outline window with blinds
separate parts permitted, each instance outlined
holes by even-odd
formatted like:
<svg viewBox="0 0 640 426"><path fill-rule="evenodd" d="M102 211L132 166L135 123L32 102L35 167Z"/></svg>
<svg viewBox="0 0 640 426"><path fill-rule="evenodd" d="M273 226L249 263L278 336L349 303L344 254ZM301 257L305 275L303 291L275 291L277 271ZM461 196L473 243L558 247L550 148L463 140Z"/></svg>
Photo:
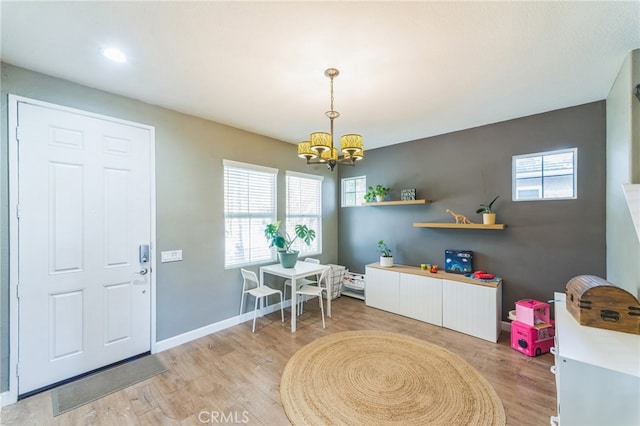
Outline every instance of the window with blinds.
<svg viewBox="0 0 640 426"><path fill-rule="evenodd" d="M517 201L561 199L576 199L577 148L545 152L513 156L512 165L512 200Z"/></svg>
<svg viewBox="0 0 640 426"><path fill-rule="evenodd" d="M267 240L264 235L265 225L276 222L276 179L278 170L270 168L227 160L223 160L224 172L224 208L225 230L225 268L229 269L252 264L276 261L276 252L270 248Z"/></svg>
<svg viewBox="0 0 640 426"><path fill-rule="evenodd" d="M301 251L299 257L310 255L320 254L322 251L322 176L286 171L286 228L289 235L294 239L295 233L295 225L300 224L305 224L316 232L316 237L309 246L299 239L294 242L292 249Z"/></svg>

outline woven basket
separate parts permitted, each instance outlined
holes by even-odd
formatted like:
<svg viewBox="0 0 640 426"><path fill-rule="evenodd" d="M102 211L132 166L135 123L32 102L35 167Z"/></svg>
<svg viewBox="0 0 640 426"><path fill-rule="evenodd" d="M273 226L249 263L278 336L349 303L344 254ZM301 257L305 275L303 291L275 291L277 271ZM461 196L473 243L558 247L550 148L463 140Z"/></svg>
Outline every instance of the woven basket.
<svg viewBox="0 0 640 426"><path fill-rule="evenodd" d="M341 295L343 277L346 270L345 266L333 264L328 265L332 270L328 273L327 279L331 284L331 300L335 299Z"/></svg>

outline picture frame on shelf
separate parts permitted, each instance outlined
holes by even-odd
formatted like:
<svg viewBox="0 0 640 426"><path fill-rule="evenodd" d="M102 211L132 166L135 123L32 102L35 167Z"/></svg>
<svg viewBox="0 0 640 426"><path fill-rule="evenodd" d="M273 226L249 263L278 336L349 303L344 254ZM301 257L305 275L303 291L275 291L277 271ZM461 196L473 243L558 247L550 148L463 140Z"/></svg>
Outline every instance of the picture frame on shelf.
<svg viewBox="0 0 640 426"><path fill-rule="evenodd" d="M412 200L416 200L416 189L414 188L412 189L402 189L401 192L401 200L405 201Z"/></svg>

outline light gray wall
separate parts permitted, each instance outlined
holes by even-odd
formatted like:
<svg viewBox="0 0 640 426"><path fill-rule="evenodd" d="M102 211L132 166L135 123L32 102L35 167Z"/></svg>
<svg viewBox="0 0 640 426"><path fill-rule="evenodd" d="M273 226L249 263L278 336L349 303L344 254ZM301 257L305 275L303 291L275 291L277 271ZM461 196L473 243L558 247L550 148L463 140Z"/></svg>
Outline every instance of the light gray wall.
<svg viewBox="0 0 640 426"><path fill-rule="evenodd" d="M111 94L2 63L2 129L0 191L1 212L0 221L1 312L2 326L0 338L2 350L1 391L8 388L8 335L9 325L8 292L9 288L7 264L8 259L7 128L7 92L18 95L154 126L156 133L157 260L157 339L162 340L238 315L241 290L239 269L224 270L223 174L222 158L278 168L278 216L284 219L285 209L284 191L285 185L284 170L290 170L323 175L323 263L336 263L337 256L336 172L332 173L320 166L308 167L297 157L294 145L116 95ZM183 249L183 262L159 263L159 251Z"/></svg>
<svg viewBox="0 0 640 426"><path fill-rule="evenodd" d="M640 83L640 48L628 54L607 99L607 197L607 222L607 280L625 289L640 299L640 245L622 189L622 183L640 183L640 102L634 95L636 85Z"/></svg>
<svg viewBox="0 0 640 426"><path fill-rule="evenodd" d="M564 291L567 281L578 274L605 275L605 101L588 104L368 151L364 160L354 169L340 168L340 178L366 175L368 185L382 184L391 187L391 199L400 199L400 189L417 188L417 197L434 200L432 204L423 205L339 208L339 263L362 273L366 264L378 261L376 242L383 238L392 249L396 263L416 266L422 263L435 263L443 267L444 249L468 249L474 252L474 270L483 269L503 277L503 319L518 299L533 298L545 301L551 299L554 291ZM578 147L578 198L574 200L511 202L512 156L572 147ZM497 222L507 224L507 229L500 231L456 229L413 228L413 222L454 222L444 210L451 209L480 223L482 217L474 212L484 200L481 172L485 175L488 197L500 196L494 205L497 215Z"/></svg>

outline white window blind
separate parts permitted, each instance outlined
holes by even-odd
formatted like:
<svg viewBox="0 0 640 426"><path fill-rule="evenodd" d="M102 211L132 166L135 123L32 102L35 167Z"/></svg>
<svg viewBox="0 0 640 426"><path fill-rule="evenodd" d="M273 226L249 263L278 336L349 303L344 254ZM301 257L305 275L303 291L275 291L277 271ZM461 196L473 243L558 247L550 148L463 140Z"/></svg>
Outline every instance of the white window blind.
<svg viewBox="0 0 640 426"><path fill-rule="evenodd" d="M225 227L225 269L277 260L275 252L269 248L269 244L264 235L265 225L276 222L276 179L278 170L270 168L227 160L223 160L224 172L224 205Z"/></svg>
<svg viewBox="0 0 640 426"><path fill-rule="evenodd" d="M295 225L300 224L305 224L316 232L316 237L309 247L298 238L294 243L292 249L300 251L300 256L319 254L322 252L322 176L286 171L286 226L287 232L293 240L295 236Z"/></svg>
<svg viewBox="0 0 640 426"><path fill-rule="evenodd" d="M512 166L513 170L512 187L512 199L516 201L562 199L576 199L577 165L577 148L513 156Z"/></svg>

